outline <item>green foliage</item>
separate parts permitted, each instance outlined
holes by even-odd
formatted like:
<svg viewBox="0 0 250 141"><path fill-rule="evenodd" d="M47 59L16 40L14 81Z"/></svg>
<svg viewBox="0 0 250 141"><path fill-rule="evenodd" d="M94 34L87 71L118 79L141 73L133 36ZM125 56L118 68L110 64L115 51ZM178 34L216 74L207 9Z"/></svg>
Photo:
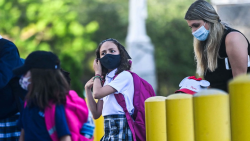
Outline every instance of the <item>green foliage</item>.
<svg viewBox="0 0 250 141"><path fill-rule="evenodd" d="M149 16L147 22L147 29L149 36L150 36L155 47L155 52L156 66L158 81L158 94L162 95L166 95L174 93L179 88L178 86L181 80L187 76L195 75L195 65L193 49L193 37L189 28L184 18L186 12L189 6L192 4L193 0L170 0L166 1L158 0L148 0L149 8Z"/></svg>
<svg viewBox="0 0 250 141"><path fill-rule="evenodd" d="M148 9L147 30L148 34L152 41L155 48L155 54L156 64L158 83L158 90L157 94L162 95L167 95L172 93L179 88L178 86L180 82L184 77L188 76L195 75L195 65L194 58L193 49L192 45L193 39L191 32L184 19L185 13L190 5L195 0L148 0ZM118 1L99 1L94 6L94 3L86 15L94 15L96 16L87 17L86 20L87 21L91 19L99 23L100 27L94 34L92 39L97 42L99 42L103 39L110 37L115 38L125 44L125 39L127 34L128 22L128 0L120 0ZM86 60L86 64L88 61L90 65L94 56L94 51L93 54L88 54L90 60ZM92 70L86 70L87 74L91 74Z"/></svg>
<svg viewBox="0 0 250 141"><path fill-rule="evenodd" d="M127 34L128 22L128 0L50 0L0 0L0 33L15 42L19 49L24 59L31 51L38 50L49 50L54 52L59 55L63 68L71 73L72 83L72 88L76 90L79 94L82 93L84 84L93 76L92 62L95 57L95 49L100 41L110 37L118 39L123 45ZM150 37L155 48L155 54L158 82L158 95L165 95L173 93L178 87L179 82L186 76L195 75L195 64L192 44L193 38L184 18L186 12L188 8L194 0L148 0L148 9L147 32Z"/></svg>
<svg viewBox="0 0 250 141"><path fill-rule="evenodd" d="M80 0L73 0L75 1L67 0L62 1L60 0L17 0L7 1L1 0L0 5L0 20L1 18L0 30L2 35L14 41L20 51L21 57L25 58L31 52L37 50L42 50L51 51L57 54L61 60L62 68L71 73L72 82L71 83L72 89L76 90L80 95L83 90L83 85L81 81L84 73L84 66L83 62L85 58L85 54L95 49L96 43L90 38L95 31L99 28L99 24L95 21L92 20L81 24L81 17L80 13L82 6L86 5Z"/></svg>

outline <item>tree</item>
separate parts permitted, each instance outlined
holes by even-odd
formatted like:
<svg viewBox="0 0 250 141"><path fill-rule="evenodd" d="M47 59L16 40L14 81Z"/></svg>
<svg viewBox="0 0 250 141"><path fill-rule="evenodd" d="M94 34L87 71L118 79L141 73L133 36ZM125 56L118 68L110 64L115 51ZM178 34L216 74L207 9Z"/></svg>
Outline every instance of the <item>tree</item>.
<svg viewBox="0 0 250 141"><path fill-rule="evenodd" d="M155 47L155 55L158 80L158 94L162 95L166 95L174 93L179 88L178 86L182 79L188 76L195 75L195 65L193 49L193 37L189 28L184 18L186 12L188 8L194 0L186 0L188 1L180 0L170 0L166 1L158 0L148 0L149 9L149 16L147 22L147 29L149 36L150 36Z"/></svg>
<svg viewBox="0 0 250 141"><path fill-rule="evenodd" d="M172 93L179 88L178 86L180 82L184 77L188 76L195 75L195 66L193 50L192 43L193 41L191 31L188 27L184 19L185 13L193 1L194 0L170 0L166 1L162 0L148 0L148 17L146 25L148 34L150 37L155 47L155 54L156 66L158 81L158 95L167 95ZM86 18L84 22L94 20L98 22L100 27L93 35L93 41L99 42L103 39L110 37L115 38L125 45L125 39L127 34L128 22L128 0L110 1L95 0L96 4L92 4L91 9L88 10L86 15L94 15ZM90 60L85 60L91 64L94 57L94 52L90 52L88 55ZM90 75L93 73L91 69L85 71Z"/></svg>
<svg viewBox="0 0 250 141"><path fill-rule="evenodd" d="M81 15L79 14L82 7L85 3L80 0L73 0L75 1L67 0L62 1L60 0L51 1L49 0L14 0L10 1L4 0L0 0L0 17L1 21L0 28L1 34L13 41L19 49L22 58L26 58L27 55L33 51L38 50L42 50L51 51L57 54L61 60L61 64L62 68L71 73L72 83L72 88L81 94L83 90L83 84L81 83L81 79L84 73L83 74L84 65L82 64L85 57L85 53L95 50L96 44L90 37L97 30L99 26L96 21L89 21L83 26L81 22Z"/></svg>
<svg viewBox="0 0 250 141"><path fill-rule="evenodd" d="M10 1L4 0L0 0L0 18L2 22L0 24L0 32L15 42L20 50L22 57L26 57L31 51L38 50L50 50L58 54L62 62L62 67L71 73L72 81L72 86L78 93L82 93L84 84L93 76L92 62L95 57L95 50L99 42L110 37L117 39L125 46L125 39L127 34L128 22L128 0L66 0L14 0ZM187 76L195 75L195 66L192 42L193 42L191 33L184 19L185 13L194 0L148 0L148 7L147 32L151 39L155 47L155 55L158 83L158 95L167 95L172 93L179 88L178 85L183 78Z"/></svg>

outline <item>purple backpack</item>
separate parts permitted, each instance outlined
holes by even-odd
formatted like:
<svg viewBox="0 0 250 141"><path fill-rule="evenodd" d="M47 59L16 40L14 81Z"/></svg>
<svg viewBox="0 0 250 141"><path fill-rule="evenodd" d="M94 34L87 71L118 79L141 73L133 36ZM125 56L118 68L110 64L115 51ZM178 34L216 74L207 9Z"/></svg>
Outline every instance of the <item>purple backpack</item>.
<svg viewBox="0 0 250 141"><path fill-rule="evenodd" d="M137 74L130 71L129 71L131 74L133 78L134 84L134 95L133 102L134 110L133 119L130 115L126 107L126 105L124 97L122 94L115 94L115 97L118 103L123 109L123 110L125 113L128 124L133 136L133 140L136 141L146 141L145 119L145 107L144 103L146 99L150 97L155 96L155 93L151 85L146 81L138 76ZM117 75L113 78L115 79L115 78Z"/></svg>

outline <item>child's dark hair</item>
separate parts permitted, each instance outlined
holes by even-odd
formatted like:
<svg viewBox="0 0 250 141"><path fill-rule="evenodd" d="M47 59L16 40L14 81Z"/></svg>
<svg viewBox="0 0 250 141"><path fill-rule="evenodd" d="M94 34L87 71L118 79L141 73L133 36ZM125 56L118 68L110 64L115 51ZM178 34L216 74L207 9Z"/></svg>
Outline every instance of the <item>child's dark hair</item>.
<svg viewBox="0 0 250 141"><path fill-rule="evenodd" d="M103 44L104 43L108 41L112 42L117 46L120 53L121 58L121 62L119 67L118 68L116 72L116 75L120 73L125 70L130 70L131 66L131 62L130 64L129 59L131 59L124 47L125 46L123 46L115 39L109 38L105 40L104 40L99 44L97 49L96 50L96 58L99 59L100 59L100 49ZM106 69L103 65L102 68L102 75L104 76L108 73L108 69Z"/></svg>
<svg viewBox="0 0 250 141"><path fill-rule="evenodd" d="M65 104L66 102L66 96L68 93L70 89L69 85L67 81L61 72L61 70L43 69L32 69L30 70L31 74L31 82L29 91L26 97L27 103L32 106L34 105L39 107L41 109L45 109L48 105L49 107L49 102L52 102L56 104Z"/></svg>
<svg viewBox="0 0 250 141"><path fill-rule="evenodd" d="M70 75L70 73L66 71L61 68L60 69L61 73L62 73L69 85L70 85L71 80Z"/></svg>

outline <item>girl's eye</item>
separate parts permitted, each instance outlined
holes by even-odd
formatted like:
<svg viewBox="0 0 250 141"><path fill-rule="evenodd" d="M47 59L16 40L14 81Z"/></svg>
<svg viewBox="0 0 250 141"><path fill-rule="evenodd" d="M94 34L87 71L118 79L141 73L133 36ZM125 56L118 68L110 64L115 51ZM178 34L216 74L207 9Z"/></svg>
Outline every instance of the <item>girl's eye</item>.
<svg viewBox="0 0 250 141"><path fill-rule="evenodd" d="M101 53L101 55L105 55L107 53L102 52L104 53Z"/></svg>
<svg viewBox="0 0 250 141"><path fill-rule="evenodd" d="M112 50L111 49L111 53L114 53L116 51Z"/></svg>

